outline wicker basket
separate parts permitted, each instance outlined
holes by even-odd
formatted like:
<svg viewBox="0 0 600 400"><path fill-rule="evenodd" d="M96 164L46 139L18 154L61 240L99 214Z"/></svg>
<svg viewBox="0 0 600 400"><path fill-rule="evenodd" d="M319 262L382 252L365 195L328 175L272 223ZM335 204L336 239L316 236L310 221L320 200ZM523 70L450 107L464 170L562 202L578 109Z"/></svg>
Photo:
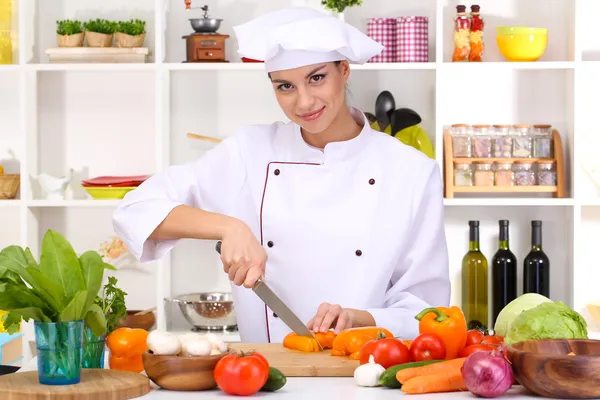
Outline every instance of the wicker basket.
<svg viewBox="0 0 600 400"><path fill-rule="evenodd" d="M16 196L19 188L20 182L20 175L16 174L7 174L5 175L0 175L0 199L4 200L7 199L14 199Z"/></svg>

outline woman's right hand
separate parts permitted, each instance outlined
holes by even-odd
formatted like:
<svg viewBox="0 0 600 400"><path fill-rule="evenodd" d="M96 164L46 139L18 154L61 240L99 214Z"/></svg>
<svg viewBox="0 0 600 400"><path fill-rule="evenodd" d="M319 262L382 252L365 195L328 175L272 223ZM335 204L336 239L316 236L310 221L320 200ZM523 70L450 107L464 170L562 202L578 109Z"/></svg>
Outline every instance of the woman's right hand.
<svg viewBox="0 0 600 400"><path fill-rule="evenodd" d="M224 271L228 274L229 278L237 286L243 285L248 288L253 287L257 280L264 276L265 267L267 259L267 253L248 226L244 222L240 221L230 228L223 237L221 245L221 259L224 267Z"/></svg>

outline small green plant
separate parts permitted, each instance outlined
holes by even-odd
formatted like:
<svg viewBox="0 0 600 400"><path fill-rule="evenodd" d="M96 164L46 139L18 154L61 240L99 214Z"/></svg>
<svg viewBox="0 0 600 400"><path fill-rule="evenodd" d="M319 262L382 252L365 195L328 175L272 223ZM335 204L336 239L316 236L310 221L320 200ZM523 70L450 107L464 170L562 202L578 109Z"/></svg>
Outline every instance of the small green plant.
<svg viewBox="0 0 600 400"><path fill-rule="evenodd" d="M104 19L91 19L83 24L86 31L99 33L106 34L113 34L116 29L118 23Z"/></svg>
<svg viewBox="0 0 600 400"><path fill-rule="evenodd" d="M136 36L146 33L145 28L146 22L142 20L136 19L132 19L129 21L120 21L117 23L116 32L118 32L132 36Z"/></svg>
<svg viewBox="0 0 600 400"><path fill-rule="evenodd" d="M346 8L354 6L362 6L362 0L322 0L321 3L326 9L340 13L344 12Z"/></svg>
<svg viewBox="0 0 600 400"><path fill-rule="evenodd" d="M107 335L117 328L121 318L126 315L126 305L125 298L128 293L117 287L117 278L109 276L108 279L108 283L104 285L102 293L97 296L94 303L101 308L106 318L106 333Z"/></svg>
<svg viewBox="0 0 600 400"><path fill-rule="evenodd" d="M66 19L68 20L62 20L56 21L57 25L57 34L62 35L72 35L82 33L84 28L82 22L78 20L72 20Z"/></svg>

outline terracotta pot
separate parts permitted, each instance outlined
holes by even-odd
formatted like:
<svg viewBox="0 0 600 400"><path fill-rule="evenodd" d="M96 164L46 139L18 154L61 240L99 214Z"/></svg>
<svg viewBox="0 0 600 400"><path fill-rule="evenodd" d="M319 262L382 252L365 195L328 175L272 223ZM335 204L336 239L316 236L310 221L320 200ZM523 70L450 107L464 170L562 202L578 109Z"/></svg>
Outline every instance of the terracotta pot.
<svg viewBox="0 0 600 400"><path fill-rule="evenodd" d="M85 36L87 43L88 47L112 47L113 41L113 34L105 34L94 32L86 31Z"/></svg>
<svg viewBox="0 0 600 400"><path fill-rule="evenodd" d="M134 36L126 34L120 32L116 32L115 35L117 47L122 48L133 48L142 47L145 39L146 34L145 33L138 35Z"/></svg>
<svg viewBox="0 0 600 400"><path fill-rule="evenodd" d="M71 35L61 35L57 34L57 42L59 47L83 47L84 37L84 32Z"/></svg>

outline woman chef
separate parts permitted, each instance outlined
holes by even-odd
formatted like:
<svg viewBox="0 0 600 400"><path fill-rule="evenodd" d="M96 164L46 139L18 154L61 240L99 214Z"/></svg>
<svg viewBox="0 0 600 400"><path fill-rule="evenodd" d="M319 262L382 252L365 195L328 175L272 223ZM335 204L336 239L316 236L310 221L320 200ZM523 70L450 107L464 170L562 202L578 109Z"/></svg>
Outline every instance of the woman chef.
<svg viewBox="0 0 600 400"><path fill-rule="evenodd" d="M449 303L450 289L441 179L437 162L390 136L370 129L365 114L345 103L345 85L349 77L349 62L363 63L381 51L383 47L356 29L334 17L309 8L290 8L270 13L234 28L241 56L264 61L277 101L290 122L240 127L236 133L194 162L166 168L128 194L114 214L114 229L141 263L161 259L183 238L222 240L221 259L231 281L240 335L243 342L281 342L290 329L249 289L261 275L277 295L315 332L373 325L385 327L401 338L413 338L419 333L415 315L428 306L444 306Z"/></svg>

